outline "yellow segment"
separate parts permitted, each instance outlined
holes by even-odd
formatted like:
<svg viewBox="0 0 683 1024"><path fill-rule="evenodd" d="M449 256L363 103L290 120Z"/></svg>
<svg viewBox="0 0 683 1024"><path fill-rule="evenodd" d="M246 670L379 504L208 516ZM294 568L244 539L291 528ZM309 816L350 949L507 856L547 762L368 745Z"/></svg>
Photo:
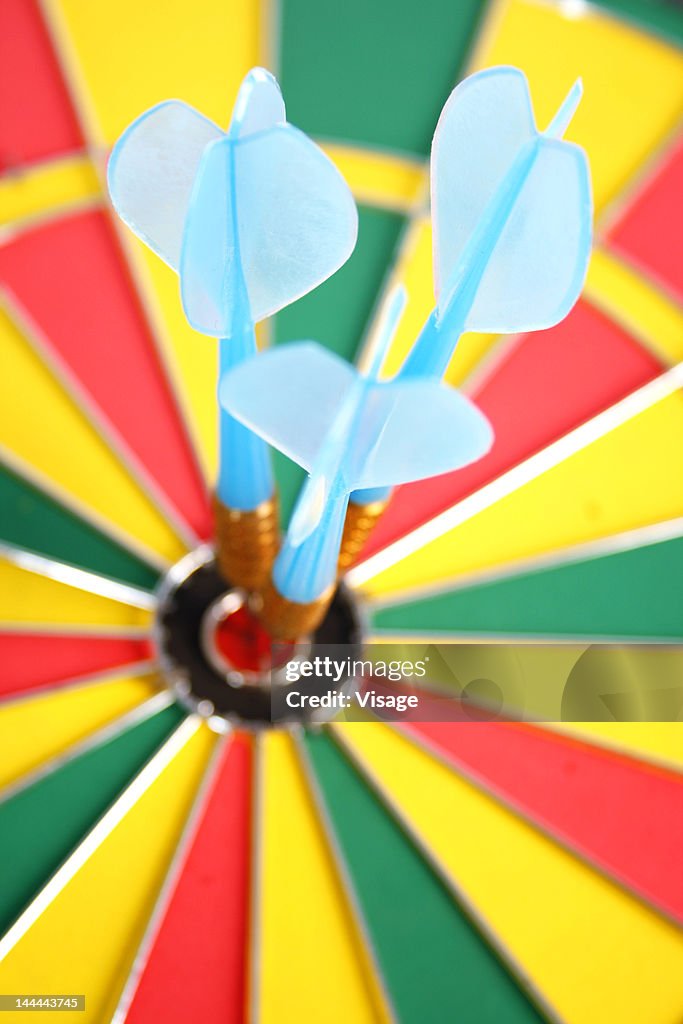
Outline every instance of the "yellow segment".
<svg viewBox="0 0 683 1024"><path fill-rule="evenodd" d="M422 193L425 172L423 162L380 150L340 144L324 143L323 148L336 165L344 177L358 202L400 212L410 212Z"/></svg>
<svg viewBox="0 0 683 1024"><path fill-rule="evenodd" d="M96 174L89 160L80 155L47 162L23 169L17 173L4 175L0 180L0 226L11 224L82 201L95 198L101 194Z"/></svg>
<svg viewBox="0 0 683 1024"><path fill-rule="evenodd" d="M0 374L0 406L3 411L3 423L0 441L21 458L51 479L98 517L109 530L115 529L129 545L133 544L160 563L178 560L186 550L167 522L126 471L86 416L54 375L45 361L4 311L0 310L0 348L5 369Z"/></svg>
<svg viewBox="0 0 683 1024"><path fill-rule="evenodd" d="M496 803L460 779L446 767L385 726L365 723L340 725L336 731L395 802L421 840L524 971L567 1024L679 1024L683 1000L683 934Z"/></svg>
<svg viewBox="0 0 683 1024"><path fill-rule="evenodd" d="M641 275L605 251L598 249L593 252L584 294L592 302L612 319L620 324L667 365L683 360L683 312L667 297Z"/></svg>
<svg viewBox="0 0 683 1024"><path fill-rule="evenodd" d="M487 508L401 559L400 544L391 553L398 559L394 565L369 579L364 588L372 594L381 594L438 581L455 579L463 574L504 565L683 515L683 475L678 471L679 454L675 439L683 437L683 396L676 392Z"/></svg>
<svg viewBox="0 0 683 1024"><path fill-rule="evenodd" d="M627 754L655 762L679 771L683 770L683 722L625 723L597 722L599 723L564 723L551 726L588 741L600 744Z"/></svg>
<svg viewBox="0 0 683 1024"><path fill-rule="evenodd" d="M182 98L221 126L227 126L239 83L250 68L263 61L261 4L256 2L211 0L188 6L187 0L165 0L161 14L159 4L142 4L135 0L120 0L110 10L110 17L103 17L101 6L77 0L44 0L44 6L56 37L59 53L77 95L89 142L109 147L134 118L151 106L170 97ZM216 341L200 336L188 326L181 308L176 277L158 258L136 243L129 245L147 304L158 330L172 378L208 479L213 479L216 465ZM131 29L112 32L112 20Z"/></svg>
<svg viewBox="0 0 683 1024"><path fill-rule="evenodd" d="M104 627L125 631L147 629L151 628L151 613L145 610L132 607L111 599L82 590L19 567L0 556L0 622L6 625L24 625Z"/></svg>
<svg viewBox="0 0 683 1024"><path fill-rule="evenodd" d="M28 697L0 704L0 786L4 786L39 766L45 761L145 701L160 689L158 677L148 675L126 676L107 682L94 682L52 692L45 696Z"/></svg>
<svg viewBox="0 0 683 1024"><path fill-rule="evenodd" d="M111 1018L177 844L211 754L216 739L204 726L196 731L98 847L10 951L0 968L0 987L3 992L83 993L86 999L86 1012L60 1012L60 1020L77 1024L98 1024ZM45 1014L21 1013L16 1019L40 1020Z"/></svg>
<svg viewBox="0 0 683 1024"><path fill-rule="evenodd" d="M456 387L463 387L469 391L473 383L476 373L489 365L489 361L497 358L500 346L505 344L507 337L491 334L479 334L468 332L461 336L444 377L447 382Z"/></svg>
<svg viewBox="0 0 683 1024"><path fill-rule="evenodd" d="M234 97L243 75L258 61L260 21L259 4L245 2L227 3L223 0L205 0L189 8L187 0L164 0L164 4L141 4L134 0L117 0L104 17L101 5L75 0L44 0L43 5L57 34L60 51L75 84L83 90L78 99L85 104L89 141L109 146L139 113L159 102L175 96L196 107L221 126L227 126Z"/></svg>
<svg viewBox="0 0 683 1024"><path fill-rule="evenodd" d="M260 823L260 889L256 933L260 940L256 966L258 1024L281 1024L285 1021L318 1022L322 1024L363 1024L384 1019L372 996L372 990L363 955L318 818L290 738L284 733L270 732L262 737L262 815Z"/></svg>

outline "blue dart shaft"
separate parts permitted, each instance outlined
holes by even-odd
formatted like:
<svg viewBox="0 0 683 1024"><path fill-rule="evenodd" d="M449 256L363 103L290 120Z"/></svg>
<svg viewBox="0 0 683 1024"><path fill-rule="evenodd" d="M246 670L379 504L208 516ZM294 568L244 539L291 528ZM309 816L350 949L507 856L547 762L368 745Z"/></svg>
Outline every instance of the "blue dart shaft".
<svg viewBox="0 0 683 1024"><path fill-rule="evenodd" d="M290 601L305 604L319 599L337 578L337 565L350 493L344 486L341 464L345 449L350 450L355 444L359 414L367 381L361 378L353 386L333 430L333 434L324 441L322 456L314 472L306 482L273 568L273 581L278 591ZM322 479L327 481L324 505L320 519L309 534L301 542L298 537L301 512L307 509L309 500Z"/></svg>
<svg viewBox="0 0 683 1024"><path fill-rule="evenodd" d="M278 591L290 601L305 604L318 599L336 578L337 564L348 503L350 496L346 493L333 500L328 501L324 518L304 542L295 547L285 540L273 567L273 581Z"/></svg>
<svg viewBox="0 0 683 1024"><path fill-rule="evenodd" d="M247 512L252 511L273 496L274 484L268 444L225 411L218 400L219 416L219 466L216 492L220 501L228 508ZM230 337L219 340L219 386L223 376L242 362L257 355L255 327L251 318L248 294L241 263L239 235L235 230L234 307L232 311ZM230 188L233 226L237 224L237 200L235 182L235 153L233 145L230 149ZM235 132L238 126L238 119L234 116L230 131Z"/></svg>
<svg viewBox="0 0 683 1024"><path fill-rule="evenodd" d="M219 405L219 465L216 492L220 501L228 508L243 511L252 511L271 498L274 492L274 481L268 446L262 439L231 416ZM232 337L219 340L219 380L243 361L256 355L255 331L252 324L246 322Z"/></svg>
<svg viewBox="0 0 683 1024"><path fill-rule="evenodd" d="M373 437L357 438L368 388L378 379L384 358L405 305L405 290L399 287L393 294L385 311L377 345L366 376L358 378L346 396L333 427L324 442L312 474L304 488L273 570L273 581L278 591L290 601L305 604L319 599L335 581L350 491L345 486L345 466L359 441L371 447ZM299 544L298 514L305 510L320 480L326 481L324 504L321 517L308 536ZM376 424L377 431L381 430L381 424Z"/></svg>
<svg viewBox="0 0 683 1024"><path fill-rule="evenodd" d="M496 196L473 237L464 257L456 267L454 273L456 283L447 306L440 316L438 308L433 310L398 373L397 379L443 377L465 326L467 315L474 301L486 267L488 254L512 211L519 188L528 174L535 158L536 146L533 142L525 147L516 160L500 193ZM357 504L365 504L390 498L391 488L355 491L350 499Z"/></svg>

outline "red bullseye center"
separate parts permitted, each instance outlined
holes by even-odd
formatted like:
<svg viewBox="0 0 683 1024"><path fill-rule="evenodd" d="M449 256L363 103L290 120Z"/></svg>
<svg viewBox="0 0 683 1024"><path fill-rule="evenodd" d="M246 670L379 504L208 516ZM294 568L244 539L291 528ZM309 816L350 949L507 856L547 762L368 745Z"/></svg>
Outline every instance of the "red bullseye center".
<svg viewBox="0 0 683 1024"><path fill-rule="evenodd" d="M261 673L280 667L287 663L293 655L295 648L295 643L275 643L245 603L230 611L216 623L213 636L215 649L228 666L240 672Z"/></svg>

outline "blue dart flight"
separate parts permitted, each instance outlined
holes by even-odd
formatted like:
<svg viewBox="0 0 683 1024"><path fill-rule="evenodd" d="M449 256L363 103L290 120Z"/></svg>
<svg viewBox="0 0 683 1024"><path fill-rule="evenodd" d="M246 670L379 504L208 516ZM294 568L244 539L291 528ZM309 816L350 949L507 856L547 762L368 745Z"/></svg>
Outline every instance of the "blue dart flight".
<svg viewBox="0 0 683 1024"><path fill-rule="evenodd" d="M470 76L453 91L440 116L433 142L431 160L431 188L434 232L433 253L436 306L401 371L401 376L443 375L459 337L466 330L491 333L513 333L549 328L566 317L581 292L588 265L592 230L592 207L589 166L584 150L562 139L583 93L580 81L575 83L545 132L536 130L526 76L514 67L495 67Z"/></svg>
<svg viewBox="0 0 683 1024"><path fill-rule="evenodd" d="M442 110L434 136L431 155L431 196L433 231L433 265L436 305L398 374L399 379L443 376L462 332L513 333L549 328L564 319L580 295L589 262L592 232L592 205L589 164L583 148L562 139L580 101L583 86L576 81L545 132L537 131L526 76L513 66L488 68L467 78L455 88ZM386 491L352 496L360 504L388 497Z"/></svg>
<svg viewBox="0 0 683 1024"><path fill-rule="evenodd" d="M386 487L442 473L473 462L489 450L493 437L488 420L467 398L435 379L379 381L379 371L406 300L402 288L391 297L373 363L366 377L315 342L303 342L282 346L236 368L220 384L220 400L229 413L310 473L299 497L283 547L274 564L273 583L282 596L301 605L318 600L334 583L349 493L355 488Z"/></svg>
<svg viewBox="0 0 683 1024"><path fill-rule="evenodd" d="M357 211L347 185L328 157L304 134L287 122L280 88L272 75L257 67L248 73L239 91L227 133L185 103L173 99L153 107L133 122L115 145L108 167L108 186L116 210L133 231L180 275L181 300L188 320L196 331L219 338L220 375L256 353L255 324L310 291L337 270L353 251L357 235ZM217 496L229 509L252 510L273 496L273 481L266 445L227 414L220 415L220 463Z"/></svg>

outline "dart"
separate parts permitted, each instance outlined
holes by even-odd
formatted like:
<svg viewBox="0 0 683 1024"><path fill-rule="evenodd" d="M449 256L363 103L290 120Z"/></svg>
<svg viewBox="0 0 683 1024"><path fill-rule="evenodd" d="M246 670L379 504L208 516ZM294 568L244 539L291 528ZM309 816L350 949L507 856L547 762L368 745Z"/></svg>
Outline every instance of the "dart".
<svg viewBox="0 0 683 1024"><path fill-rule="evenodd" d="M493 437L488 421L464 396L433 378L379 381L382 364L405 304L405 292L401 287L389 298L372 363L365 376L315 342L292 343L242 364L222 379L219 399L231 415L308 471L309 476L298 499L284 543L274 564L271 584L263 594L260 614L263 623L275 639L295 639L314 630L323 617L333 593L349 495L356 488L386 487L443 473L476 460L490 449Z"/></svg>
<svg viewBox="0 0 683 1024"><path fill-rule="evenodd" d="M433 270L436 304L398 374L398 379L443 377L461 335L466 331L505 334L540 330L556 325L567 315L579 297L586 274L591 246L592 207L589 165L583 149L562 139L581 99L582 85L577 79L544 133L537 131L526 76L518 68L492 67L468 77L453 90L441 113L433 139L431 155L431 194L433 233ZM381 489L352 494L339 564L345 569L354 560L385 506L391 492Z"/></svg>
<svg viewBox="0 0 683 1024"><path fill-rule="evenodd" d="M170 100L153 107L134 121L115 144L108 168L108 186L115 207L123 221L179 275L182 306L190 325L200 333L218 338L219 378L257 351L254 325L308 292L336 271L353 251L357 232L357 213L350 192L335 166L308 137L287 122L284 103L276 79L262 68L255 68L246 75L239 92L227 134L183 101ZM219 411L219 467L214 499L219 566L227 579L250 590L266 581L278 542L275 489L267 446L226 412Z"/></svg>

